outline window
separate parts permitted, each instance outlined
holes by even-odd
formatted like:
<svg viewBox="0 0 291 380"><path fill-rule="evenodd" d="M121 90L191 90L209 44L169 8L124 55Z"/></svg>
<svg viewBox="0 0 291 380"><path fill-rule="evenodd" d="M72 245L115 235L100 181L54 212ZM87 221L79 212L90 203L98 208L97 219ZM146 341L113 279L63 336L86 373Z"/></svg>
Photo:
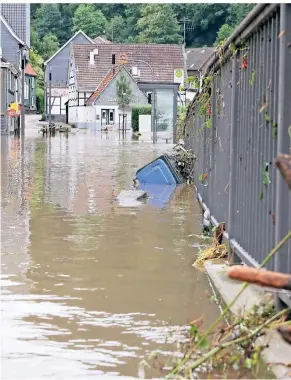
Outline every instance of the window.
<svg viewBox="0 0 291 380"><path fill-rule="evenodd" d="M11 78L11 73L8 69L7 72L7 78L8 84L8 88L10 91L12 87Z"/></svg>
<svg viewBox="0 0 291 380"><path fill-rule="evenodd" d="M24 86L24 98L27 100L29 96L29 87L27 83L25 83Z"/></svg>
<svg viewBox="0 0 291 380"><path fill-rule="evenodd" d="M31 96L31 106L34 106L35 104L35 100L34 96Z"/></svg>
<svg viewBox="0 0 291 380"><path fill-rule="evenodd" d="M33 76L31 79L31 88L34 89L35 85L35 79Z"/></svg>

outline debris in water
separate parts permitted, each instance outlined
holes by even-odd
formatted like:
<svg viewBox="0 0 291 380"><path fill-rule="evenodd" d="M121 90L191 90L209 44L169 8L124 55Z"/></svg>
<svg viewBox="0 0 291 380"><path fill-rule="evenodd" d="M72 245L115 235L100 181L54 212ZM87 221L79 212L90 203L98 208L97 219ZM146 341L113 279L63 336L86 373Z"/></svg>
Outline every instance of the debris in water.
<svg viewBox="0 0 291 380"><path fill-rule="evenodd" d="M218 245L214 244L208 248L204 250L202 250L195 262L194 262L192 266L201 269L203 268L206 261L208 260L219 259L227 257L228 251L226 244L222 244Z"/></svg>

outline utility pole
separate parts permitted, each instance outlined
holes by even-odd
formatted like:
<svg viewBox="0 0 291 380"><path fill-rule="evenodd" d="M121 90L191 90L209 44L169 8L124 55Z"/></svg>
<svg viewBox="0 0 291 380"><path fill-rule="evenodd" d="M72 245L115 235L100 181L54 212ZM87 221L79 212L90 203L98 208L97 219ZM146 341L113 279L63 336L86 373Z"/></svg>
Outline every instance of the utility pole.
<svg viewBox="0 0 291 380"><path fill-rule="evenodd" d="M191 20L186 17L185 18L184 16L183 21L178 22L183 24L183 39L184 47L186 47L186 30L192 30L194 29L192 25L188 27L186 27L187 22L188 23L191 23Z"/></svg>
<svg viewBox="0 0 291 380"><path fill-rule="evenodd" d="M49 66L49 106L48 104L49 110L49 128L51 124L51 83L52 77L51 70L51 66Z"/></svg>

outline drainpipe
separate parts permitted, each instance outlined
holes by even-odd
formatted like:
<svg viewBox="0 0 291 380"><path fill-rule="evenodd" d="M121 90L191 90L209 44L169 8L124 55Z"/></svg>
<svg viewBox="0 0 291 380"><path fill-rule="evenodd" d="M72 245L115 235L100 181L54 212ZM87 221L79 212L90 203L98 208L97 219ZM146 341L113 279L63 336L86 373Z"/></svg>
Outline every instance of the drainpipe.
<svg viewBox="0 0 291 380"><path fill-rule="evenodd" d="M22 103L21 112L21 136L24 137L25 131L25 76L26 56L26 51L25 46L22 46L20 47L21 51L21 105Z"/></svg>

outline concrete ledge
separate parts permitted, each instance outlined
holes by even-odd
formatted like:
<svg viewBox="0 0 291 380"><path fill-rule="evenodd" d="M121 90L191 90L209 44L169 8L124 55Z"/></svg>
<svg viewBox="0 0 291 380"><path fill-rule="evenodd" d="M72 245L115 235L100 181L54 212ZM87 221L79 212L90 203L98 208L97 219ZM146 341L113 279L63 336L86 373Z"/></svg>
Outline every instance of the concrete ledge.
<svg viewBox="0 0 291 380"><path fill-rule="evenodd" d="M256 345L268 344L270 346L264 350L262 354L263 360L270 365L275 376L279 379L291 379L291 370L284 366L272 365L272 363L291 363L291 345L287 344L276 331L273 331L260 338L256 341ZM242 283L228 278L226 271L228 265L224 264L218 264L210 262L206 262L205 267L206 271L212 283L224 302L224 303L228 305L238 293L242 287ZM232 312L237 315L250 310L253 306L261 303L264 299L269 298L269 294L262 288L251 284L242 294L237 301L231 308Z"/></svg>

